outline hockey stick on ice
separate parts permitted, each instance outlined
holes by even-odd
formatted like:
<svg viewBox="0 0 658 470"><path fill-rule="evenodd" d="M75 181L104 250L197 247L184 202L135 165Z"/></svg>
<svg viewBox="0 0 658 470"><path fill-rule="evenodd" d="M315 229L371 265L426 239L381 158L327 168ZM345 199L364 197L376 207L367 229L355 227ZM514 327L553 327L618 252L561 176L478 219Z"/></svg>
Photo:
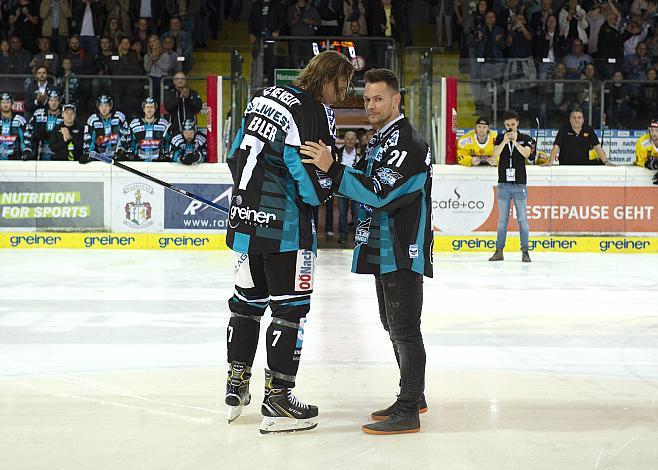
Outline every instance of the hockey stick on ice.
<svg viewBox="0 0 658 470"><path fill-rule="evenodd" d="M89 154L90 158L110 164L120 168L150 181L191 199L193 199L203 203L214 209L226 214L230 213L228 209L215 203L203 197L172 185L166 182L149 175L122 163L114 160L110 157L106 155L91 151Z"/></svg>

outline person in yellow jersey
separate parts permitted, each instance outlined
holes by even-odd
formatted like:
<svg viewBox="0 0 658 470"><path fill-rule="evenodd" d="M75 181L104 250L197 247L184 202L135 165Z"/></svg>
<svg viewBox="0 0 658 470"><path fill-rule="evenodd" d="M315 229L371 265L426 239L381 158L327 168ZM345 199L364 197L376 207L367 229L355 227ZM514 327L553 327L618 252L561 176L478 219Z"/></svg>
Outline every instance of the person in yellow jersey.
<svg viewBox="0 0 658 470"><path fill-rule="evenodd" d="M475 129L469 132L457 139L457 163L466 166L496 166L497 162L493 154L494 142L497 134L496 131L490 130L489 122L485 117L480 117L476 120Z"/></svg>
<svg viewBox="0 0 658 470"><path fill-rule="evenodd" d="M634 164L638 166L646 168L650 170L658 170L658 119L653 119L649 124L648 129L648 133L641 136L636 143L636 158ZM654 184L658 184L658 173L656 173L653 178Z"/></svg>

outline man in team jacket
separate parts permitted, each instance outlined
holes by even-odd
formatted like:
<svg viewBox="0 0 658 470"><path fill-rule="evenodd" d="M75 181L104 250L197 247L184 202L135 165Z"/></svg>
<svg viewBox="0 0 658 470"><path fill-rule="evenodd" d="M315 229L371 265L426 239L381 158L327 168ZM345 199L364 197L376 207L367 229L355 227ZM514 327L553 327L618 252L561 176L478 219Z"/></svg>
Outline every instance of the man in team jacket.
<svg viewBox="0 0 658 470"><path fill-rule="evenodd" d="M267 331L267 347L268 367L265 372L265 397L260 410L264 416L260 430L264 433L307 430L317 426L318 407L303 403L292 394L301 355L305 319L310 307L317 242L316 228L312 219L312 209L326 200L331 194L331 180L314 166L302 164L299 148L302 142L323 140L330 146L334 146L335 120L330 105L345 99L347 88L353 73L353 68L347 57L334 51L326 51L314 57L300 74L293 86L275 86L264 89L247 105L240 129L233 143L228 159L234 185L228 220L227 243L235 253L235 290L228 304L231 314L227 334L227 346L229 367L225 401L229 408L229 423L237 418L250 399L248 387L257 346L261 316L269 305L272 312L272 321Z"/></svg>
<svg viewBox="0 0 658 470"><path fill-rule="evenodd" d="M423 293L423 276L433 277L431 209L431 186L432 182L431 155L428 146L399 111L400 100L399 81L392 71L385 69L370 69L365 75L364 103L368 119L376 132L366 147L366 155L356 170L333 161L323 142L305 142L300 152L309 158L302 161L314 164L332 178L334 191L340 195L362 203L355 229L354 273L374 274L380 317L384 327L389 334L400 371L400 393L396 402L387 408L372 413L371 417L378 422L362 426L363 431L370 434L394 434L420 431L419 413L428 411L424 396L425 352L420 327Z"/></svg>

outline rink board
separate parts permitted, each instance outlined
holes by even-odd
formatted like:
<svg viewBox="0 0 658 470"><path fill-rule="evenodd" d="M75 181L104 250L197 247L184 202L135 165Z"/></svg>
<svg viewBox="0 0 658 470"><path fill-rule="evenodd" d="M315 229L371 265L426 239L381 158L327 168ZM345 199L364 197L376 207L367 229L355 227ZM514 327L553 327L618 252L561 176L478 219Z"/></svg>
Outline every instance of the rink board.
<svg viewBox="0 0 658 470"><path fill-rule="evenodd" d="M4 233L0 232L0 248L9 249L73 249L96 250L100 249L121 250L228 250L225 234L206 234L190 233L186 234L118 233L74 233L50 232ZM658 253L658 237L531 237L529 251L548 252L635 253ZM489 252L495 250L495 235L483 236L434 236L434 252ZM506 250L511 251L520 249L518 236L508 236Z"/></svg>

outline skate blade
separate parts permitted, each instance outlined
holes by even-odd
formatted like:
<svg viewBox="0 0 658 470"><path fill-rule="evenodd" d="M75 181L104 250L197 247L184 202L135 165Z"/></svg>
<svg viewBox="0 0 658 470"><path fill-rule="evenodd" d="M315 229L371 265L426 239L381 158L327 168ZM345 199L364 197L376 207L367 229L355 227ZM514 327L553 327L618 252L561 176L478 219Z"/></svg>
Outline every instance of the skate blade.
<svg viewBox="0 0 658 470"><path fill-rule="evenodd" d="M261 423L260 430L260 434L286 433L304 431L313 429L318 426L318 421L317 417L302 419L298 419L283 417L264 417Z"/></svg>
<svg viewBox="0 0 658 470"><path fill-rule="evenodd" d="M230 424L234 421L241 416L244 407L250 403L250 395L247 396L247 401L243 404L239 404L240 402L239 398L235 395L228 395L225 400L227 402L228 414L228 424ZM233 407L232 403L239 403ZM234 400L235 397L238 400Z"/></svg>
<svg viewBox="0 0 658 470"><path fill-rule="evenodd" d="M235 421L235 420L241 416L244 407L245 406L242 405L238 406L228 406L228 424L230 424Z"/></svg>

